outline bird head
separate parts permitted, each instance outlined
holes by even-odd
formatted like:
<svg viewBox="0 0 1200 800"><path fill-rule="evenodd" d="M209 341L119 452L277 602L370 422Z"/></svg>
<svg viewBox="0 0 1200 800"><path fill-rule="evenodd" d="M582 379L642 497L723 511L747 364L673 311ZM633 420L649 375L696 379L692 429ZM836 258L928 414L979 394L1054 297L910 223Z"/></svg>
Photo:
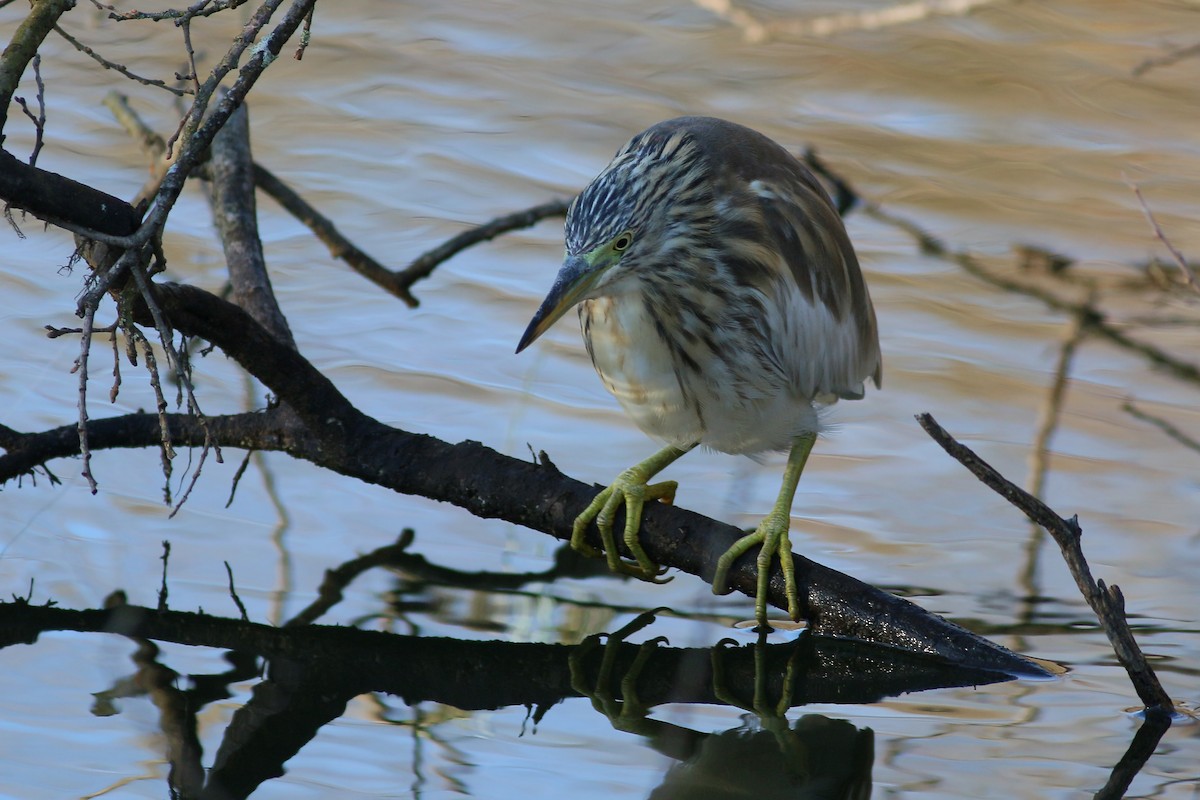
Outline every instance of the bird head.
<svg viewBox="0 0 1200 800"><path fill-rule="evenodd" d="M577 197L568 210L565 227L566 255L553 286L530 322L517 348L518 354L540 336L578 302L612 291L614 285L661 261L662 251L679 243L672 233L678 220L690 215L694 199L682 195L706 184L696 172L704 168L697 156L697 149L687 131L664 129L660 124L636 136L620 150L609 165Z"/></svg>

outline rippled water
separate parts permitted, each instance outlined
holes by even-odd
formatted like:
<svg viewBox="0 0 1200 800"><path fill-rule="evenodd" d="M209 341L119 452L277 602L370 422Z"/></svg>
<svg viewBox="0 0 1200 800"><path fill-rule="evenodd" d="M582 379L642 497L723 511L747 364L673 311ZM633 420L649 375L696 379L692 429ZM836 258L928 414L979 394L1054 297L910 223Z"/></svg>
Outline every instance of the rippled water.
<svg viewBox="0 0 1200 800"><path fill-rule="evenodd" d="M468 226L578 190L634 131L683 112L743 121L797 150L810 144L867 198L1004 274L1014 274L1014 245L1044 246L1077 260L1073 273L1098 281L1097 299L1117 329L1187 361L1200 361L1196 295L1125 287L1148 257L1166 258L1125 179L1136 182L1163 229L1184 254L1200 254L1197 58L1133 75L1140 62L1190 42L1194 4L1093 2L991 3L972 13L815 38L785 25L846 11L844 5L761 2L740 7L779 32L762 43L700 5L680 1L450 3L349 2L317 9L312 44L302 62L281 58L251 97L255 156L318 206L358 245L395 268ZM914 694L871 705L822 705L800 709L873 730L875 797L1086 797L1102 786L1136 730L1136 698L1051 545L1041 545L1029 581L1027 522L938 449L912 419L926 410L1018 483L1023 481L1069 317L1028 296L1000 291L949 261L921 254L903 231L863 212L847 218L880 317L886 388L835 410L836 431L818 446L795 501L793 542L801 553L874 584L894 588L1013 649L1070 666L1067 678ZM91 497L74 460L52 464L64 485L8 486L0 497L0 590L73 608L92 608L118 586L137 604L155 604L161 540L171 540L171 606L234 615L223 561L229 561L251 620L280 622L310 602L325 570L415 528L419 550L432 561L491 571L543 569L554 544L543 536L418 498L401 497L273 454L252 465L231 508L224 507L241 453L207 465L192 498L174 520L163 507L157 453L116 451L94 456L101 494ZM554 220L461 253L414 289L423 303L412 311L340 265L296 222L265 198L259 212L274 286L302 351L368 415L452 442L474 438L518 458L544 448L567 475L602 483L653 448L597 382L571 319L519 357L511 350L558 267L562 226ZM1199 386L1095 336L1080 343L1048 458L1045 497L1063 515L1079 514L1094 572L1123 588L1141 641L1176 700L1197 698L1200 454L1124 409L1127 402L1200 440ZM672 763L636 735L615 730L582 699L561 703L529 734L523 708L468 714L426 707L426 732L414 738L411 709L387 695L359 697L258 796L648 796ZM149 700L124 699L116 716L90 715L92 696L129 671L127 641L63 633L0 651L0 792L13 797L165 795L162 744ZM711 644L753 608L743 596L715 598L699 580L685 575L662 587L601 578L557 583L539 596L484 598L466 591L434 590L436 609L410 617L423 634L492 638L462 622L481 618L512 641L575 642L582 635L621 626L630 615L604 609L669 606L697 621L662 618L648 634L668 633L674 645ZM76 343L44 338L43 324L70 325L82 275L59 272L71 253L70 237L27 220L4 239L0 422L26 432L74 422ZM146 177L143 158L98 101L114 85L164 134L174 122L166 94L116 81L54 37L43 51L50 128L40 165L128 198ZM782 466L697 451L670 468L683 506L740 525L753 525L774 500ZM64 22L81 39L140 73L167 76L181 66L178 32L168 24L116 27L82 4ZM188 191L174 212L166 247L172 277L218 291L224 266L201 193ZM1200 773L1195 724L1175 725L1130 791L1136 796L1195 797ZM199 392L209 414L254 406L241 377L218 352L199 363ZM368 572L325 621L344 624L380 613L393 579ZM654 718L706 733L738 727L742 711L719 706L662 706ZM205 712L202 740L209 754L254 683ZM163 650L179 672L215 671L219 656L178 647ZM196 27L201 55L212 60L235 29L219 21ZM129 367L114 415L154 403ZM24 156L32 139L12 113L5 147ZM1064 297L1086 298L1079 281L1031 277ZM0 31L13 31L25 8L0 9ZM268 476L288 517L284 525L267 491ZM92 415L110 413L96 384Z"/></svg>

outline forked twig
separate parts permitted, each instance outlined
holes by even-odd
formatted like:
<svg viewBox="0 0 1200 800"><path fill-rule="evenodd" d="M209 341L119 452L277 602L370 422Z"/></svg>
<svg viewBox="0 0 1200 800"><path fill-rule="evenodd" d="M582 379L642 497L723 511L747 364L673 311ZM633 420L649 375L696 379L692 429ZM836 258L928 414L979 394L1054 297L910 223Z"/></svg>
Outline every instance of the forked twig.
<svg viewBox="0 0 1200 800"><path fill-rule="evenodd" d="M920 425L945 451L974 474L982 482L1047 530L1057 543L1077 586L1096 615L1119 661L1126 670L1149 715L1172 716L1174 704L1159 681L1133 636L1126 617L1124 596L1117 586L1094 580L1080 544L1082 533L1077 518L1063 519L1043 502L1009 481L969 448L961 444L942 428L930 414L917 415Z"/></svg>

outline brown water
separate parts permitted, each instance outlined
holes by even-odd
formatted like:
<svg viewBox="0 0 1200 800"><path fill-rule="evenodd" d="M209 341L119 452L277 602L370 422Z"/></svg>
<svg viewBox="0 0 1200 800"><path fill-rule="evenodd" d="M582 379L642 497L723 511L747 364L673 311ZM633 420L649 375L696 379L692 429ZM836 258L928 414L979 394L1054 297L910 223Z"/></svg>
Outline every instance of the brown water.
<svg viewBox="0 0 1200 800"><path fill-rule="evenodd" d="M251 97L255 156L328 214L357 245L395 267L472 224L579 190L632 132L683 112L728 116L798 149L811 144L866 197L999 271L1012 270L1014 244L1046 246L1080 261L1074 270L1116 284L1150 256L1165 257L1124 178L1137 182L1163 229L1183 253L1199 256L1200 58L1134 75L1137 64L1193 39L1195 4L1094 2L990 3L970 14L812 37L786 26L845 11L844 4L763 2L741 7L780 31L761 43L701 6L683 1L350 3L318 8L313 43L302 62L281 58ZM916 587L920 605L974 626L1014 649L1070 665L1067 678L910 695L875 705L804 708L875 732L875 797L1086 797L1097 791L1133 736L1135 696L1051 546L1042 547L1032 584L1022 582L1030 533L1024 519L939 451L912 419L925 410L1017 482L1022 482L1069 318L1032 298L999 291L948 261L921 255L902 231L861 213L847 219L878 310L885 360L885 390L836 409L837 430L819 445L796 498L793 541L800 552L880 586ZM122 586L135 604L154 604L161 540L172 540L171 605L233 615L222 561L229 560L251 619L280 621L310 602L325 570L412 527L427 558L477 569L542 569L554 544L543 536L420 499L401 497L272 454L248 473L231 508L223 508L240 453L209 465L183 512L167 520L156 452L96 454L100 495L91 497L75 461L52 464L65 485L8 486L0 498L0 588L85 609ZM301 349L367 414L451 441L473 438L517 457L544 448L568 475L604 482L652 449L598 383L570 319L518 358L511 350L558 267L562 225L552 221L462 253L415 289L423 305L410 311L337 263L301 226L264 199L259 212L275 287ZM1197 698L1200 455L1122 408L1127 401L1200 439L1199 387L1092 337L1079 344L1048 461L1045 496L1062 515L1079 514L1094 572L1123 588L1144 648L1156 657L1168 693L1191 703ZM533 735L521 736L524 708L458 716L431 724L417 756L410 729L383 724L413 714L395 697L359 698L258 797L647 796L671 762L575 700L556 707ZM123 700L118 716L90 716L91 696L128 671L126 641L60 634L0 652L0 794L21 797L163 796L165 771L155 712L147 700ZM70 325L81 276L57 272L72 251L69 237L26 221L28 239L4 238L0 423L34 431L74 421L76 343L43 338L42 324ZM145 178L144 160L99 102L117 86L160 132L174 124L166 94L116 81L58 39L43 50L49 109L48 144L39 164L127 198ZM558 583L538 596L493 598L488 619L514 641L569 641L628 621L577 601L749 617L746 597L714 598L699 580L684 575L661 587L604 579ZM782 465L695 452L671 468L682 505L739 525L753 525L774 500ZM1200 361L1197 294L1106 289L1099 300L1120 329L1188 361ZM116 27L82 5L65 26L139 73L167 76L180 66L178 34L169 24ZM173 278L219 290L224 268L202 195L189 190L174 212L166 246ZM1200 766L1196 725L1176 724L1130 791L1137 796L1197 797ZM209 414L240 409L248 402L241 377L216 353L199 365L199 388ZM389 577L369 572L326 621L345 623L380 612ZM474 596L445 589L438 612L415 616L423 634L461 635ZM707 733L740 725L736 708L662 707L657 716ZM742 635L710 623L659 620L675 646ZM251 684L207 711L204 745L210 754ZM182 672L215 669L218 655L166 647L171 666ZM153 405L130 368L114 415ZM217 21L196 32L209 59L234 28ZM21 156L32 141L14 117L6 146ZM0 31L12 32L25 9L0 9ZM105 415L103 379L94 386L93 416ZM289 518L285 526L265 487L268 475ZM1062 296L1083 297L1077 285L1048 282ZM1143 317L1184 318L1187 324L1143 324Z"/></svg>

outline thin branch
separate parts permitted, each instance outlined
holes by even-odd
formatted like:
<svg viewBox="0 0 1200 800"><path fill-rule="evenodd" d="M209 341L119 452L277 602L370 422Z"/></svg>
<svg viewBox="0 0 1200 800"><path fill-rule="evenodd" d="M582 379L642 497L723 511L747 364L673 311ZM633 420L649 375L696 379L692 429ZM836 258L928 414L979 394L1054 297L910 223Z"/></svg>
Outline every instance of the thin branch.
<svg viewBox="0 0 1200 800"><path fill-rule="evenodd" d="M90 308L84 316L80 340L80 353L75 364L78 375L79 392L78 407L78 429L80 452L83 464L82 475L87 479L92 495L98 493L98 485L91 470L91 454L88 438L87 390L88 380L88 365L96 308Z"/></svg>
<svg viewBox="0 0 1200 800"><path fill-rule="evenodd" d="M971 450L954 439L927 413L916 416L923 429L952 457L964 466L986 485L1047 530L1059 546L1069 570L1084 598L1095 613L1120 662L1127 672L1149 715L1172 715L1174 705L1135 640L1128 624L1124 596L1116 585L1106 586L1103 580L1094 580L1080 544L1082 532L1076 516L1066 521L1044 503L1008 480Z"/></svg>
<svg viewBox="0 0 1200 800"><path fill-rule="evenodd" d="M232 569L228 561L223 561L227 572L229 593L240 613L241 619L244 623L250 621L244 604L236 591L234 578Z"/></svg>
<svg viewBox="0 0 1200 800"><path fill-rule="evenodd" d="M143 77L134 73L124 66L102 56L90 47L80 41L56 24L53 30L78 50L91 58L105 68L113 70L134 81L145 85L163 89L178 96L184 96L193 92L174 87L162 80Z"/></svg>
<svg viewBox="0 0 1200 800"><path fill-rule="evenodd" d="M418 302L409 291L408 284L400 279L399 274L383 265L357 247L338 230L333 222L319 212L290 187L264 166L256 162L254 166L254 177L256 186L264 191L299 221L308 227L327 248L332 256L343 261L361 275L400 299L410 307L416 307Z"/></svg>
<svg viewBox="0 0 1200 800"><path fill-rule="evenodd" d="M102 3L97 0L90 0L99 10L109 11L109 18L118 21L129 21L138 20L161 21L171 20L178 23L183 20L188 20L198 17L207 17L244 5L247 0L202 0L185 9L169 9L158 12L146 12L136 11L118 12L115 6Z"/></svg>
<svg viewBox="0 0 1200 800"><path fill-rule="evenodd" d="M525 210L502 216L458 234L437 247L421 255L395 276L402 286L408 287L429 275L438 265L472 245L490 240L504 233L529 227L546 218L564 216L570 204L569 200L557 199Z"/></svg>
<svg viewBox="0 0 1200 800"><path fill-rule="evenodd" d="M35 143L29 161L30 166L35 166L39 154L44 144L44 135L46 123L45 89L40 70L41 56L36 54L30 63L33 73L37 91L36 98L39 110L36 115L31 112L26 101L22 96L14 98L25 114L33 123L35 131Z"/></svg>
<svg viewBox="0 0 1200 800"><path fill-rule="evenodd" d="M176 455L171 438L171 431L167 416L168 404L162 390L160 376L152 346L141 331L135 325L129 325L127 333L134 347L140 342L143 349L143 360L149 376L149 381L156 400L156 412L161 434L159 445L161 467L164 478L164 503L171 504L171 491L170 487L173 459Z"/></svg>
<svg viewBox="0 0 1200 800"><path fill-rule="evenodd" d="M1200 293L1200 288L1194 271L1182 254L1165 234L1145 200L1138 186L1127 177L1123 176L1127 185L1133 192L1153 233L1165 246L1170 253L1189 287L1195 292Z"/></svg>
<svg viewBox="0 0 1200 800"><path fill-rule="evenodd" d="M304 23L294 56L295 60L299 61L303 59L304 54L311 40L311 27L315 11L315 5L310 9Z"/></svg>

